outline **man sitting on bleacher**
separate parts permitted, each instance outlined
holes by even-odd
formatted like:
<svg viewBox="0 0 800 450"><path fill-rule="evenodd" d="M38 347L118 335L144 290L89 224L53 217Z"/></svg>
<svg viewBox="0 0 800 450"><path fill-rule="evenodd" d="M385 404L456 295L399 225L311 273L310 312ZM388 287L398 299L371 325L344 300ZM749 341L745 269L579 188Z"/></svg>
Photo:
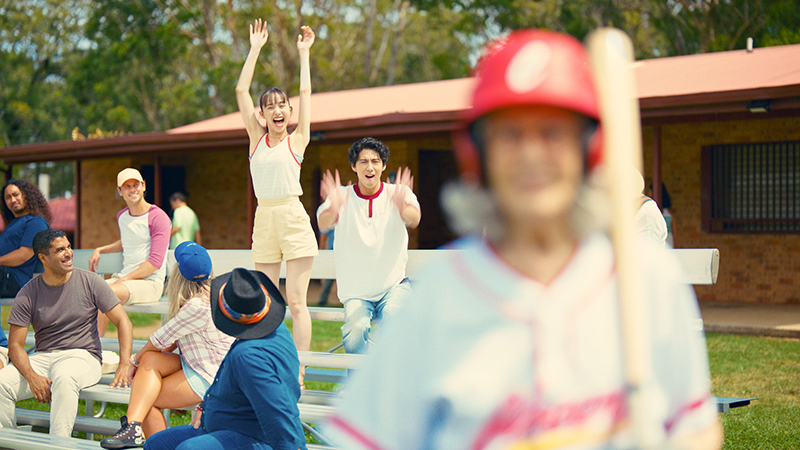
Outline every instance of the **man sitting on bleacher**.
<svg viewBox="0 0 800 450"><path fill-rule="evenodd" d="M0 427L16 427L15 402L33 397L39 402L51 404L50 434L70 437L76 416L80 390L98 382L101 376L101 345L97 329L97 311L105 313L118 330L120 353L120 362L111 387L126 385L132 342L132 325L112 290L99 276L81 269L73 269L73 250L64 232L48 228L36 234L33 240L33 249L44 268L43 273L26 284L16 296L9 318L9 355L12 364L0 370ZM24 347L29 325L32 325L35 335L35 352L29 356Z"/></svg>
<svg viewBox="0 0 800 450"><path fill-rule="evenodd" d="M146 185L139 171L132 168L125 168L117 174L117 191L126 203L126 207L117 213L117 220L120 231L120 239L110 244L96 248L89 259L89 270L96 271L102 253L122 252L123 262L120 272L112 275L107 281L122 304L146 303L159 301L163 292L166 273L166 256L170 238L171 222L166 213L160 208L147 202L145 198ZM109 320L102 313L98 318L98 328L100 336L104 335Z"/></svg>
<svg viewBox="0 0 800 450"><path fill-rule="evenodd" d="M413 178L408 168L398 170L395 184L383 183L381 177L390 155L389 148L377 139L366 137L354 143L349 149L348 158L352 169L357 175L359 183L342 187L337 170L334 177L329 170L323 177L321 192L326 199L317 212L319 228L323 231L335 228L334 254L338 296L344 307L345 322L342 327L343 345L347 353L366 353L369 341L370 323L374 318L391 316L412 292L404 271L408 257L408 228L417 228L421 217L420 207L413 190Z"/></svg>

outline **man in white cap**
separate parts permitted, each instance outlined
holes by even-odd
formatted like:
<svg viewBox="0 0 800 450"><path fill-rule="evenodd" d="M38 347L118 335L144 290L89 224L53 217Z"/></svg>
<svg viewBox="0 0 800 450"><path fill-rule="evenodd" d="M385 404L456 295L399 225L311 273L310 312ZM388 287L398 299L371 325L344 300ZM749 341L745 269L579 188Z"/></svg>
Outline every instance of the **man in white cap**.
<svg viewBox="0 0 800 450"><path fill-rule="evenodd" d="M117 175L117 191L126 203L126 207L117 213L117 220L120 231L120 239L110 244L96 248L89 259L89 269L94 271L97 267L102 253L123 252L123 265L120 272L112 275L107 281L122 304L155 302L161 299L166 271L165 261L170 238L171 221L162 209L145 201L144 194L147 187L138 169L126 168ZM108 324L107 318L103 315L98 315L98 332L103 336Z"/></svg>

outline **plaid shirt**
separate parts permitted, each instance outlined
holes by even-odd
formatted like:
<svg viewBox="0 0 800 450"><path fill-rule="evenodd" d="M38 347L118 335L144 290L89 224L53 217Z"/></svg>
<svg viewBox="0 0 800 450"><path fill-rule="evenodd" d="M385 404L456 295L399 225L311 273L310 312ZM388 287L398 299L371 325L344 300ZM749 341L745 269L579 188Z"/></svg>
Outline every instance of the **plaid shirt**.
<svg viewBox="0 0 800 450"><path fill-rule="evenodd" d="M184 303L176 315L151 335L150 340L157 348L165 348L177 341L177 346L183 359L192 369L196 371L210 384L212 383L220 364L224 358L235 338L229 336L217 329L212 320L210 304L208 300L197 297L193 297Z"/></svg>

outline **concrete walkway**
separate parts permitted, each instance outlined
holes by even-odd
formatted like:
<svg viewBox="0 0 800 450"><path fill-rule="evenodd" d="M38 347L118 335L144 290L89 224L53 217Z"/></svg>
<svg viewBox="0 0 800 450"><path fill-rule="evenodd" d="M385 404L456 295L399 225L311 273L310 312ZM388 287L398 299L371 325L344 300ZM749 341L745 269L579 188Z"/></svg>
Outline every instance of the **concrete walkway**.
<svg viewBox="0 0 800 450"><path fill-rule="evenodd" d="M739 304L708 302L700 302L699 304L706 332L753 335L800 339L800 305Z"/></svg>

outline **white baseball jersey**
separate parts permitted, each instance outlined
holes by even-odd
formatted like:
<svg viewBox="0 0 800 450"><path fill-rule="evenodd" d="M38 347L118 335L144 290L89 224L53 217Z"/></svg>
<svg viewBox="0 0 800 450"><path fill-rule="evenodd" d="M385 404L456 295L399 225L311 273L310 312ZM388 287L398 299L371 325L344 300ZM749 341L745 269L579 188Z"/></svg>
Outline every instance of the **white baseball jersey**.
<svg viewBox="0 0 800 450"><path fill-rule="evenodd" d="M383 183L375 194L368 196L362 194L356 185L339 187L342 196L347 196L347 201L339 208L339 217L335 225L334 256L338 296L342 301L353 298L369 301L378 301L392 288L400 283L405 277L405 269L408 257L408 231L392 198L397 188L396 184ZM405 203L420 208L416 195L409 189L405 189ZM330 202L326 200L318 209L317 218L323 212L330 208Z"/></svg>
<svg viewBox="0 0 800 450"><path fill-rule="evenodd" d="M409 302L382 331L382 338L348 385L338 413L327 424L326 431L341 448L384 449L589 449L618 448L631 444L633 438L626 406L612 246L605 235L598 234L584 240L557 278L549 284L538 283L509 267L489 246L472 237L457 242L460 254L441 256L422 271ZM716 420L716 407L711 397L707 358L703 334L691 326L700 315L691 286L680 283L681 270L673 256L648 243L641 243L642 272L648 336L659 400L652 404L666 432L704 430Z"/></svg>
<svg viewBox="0 0 800 450"><path fill-rule="evenodd" d="M255 194L257 199L271 199L302 195L302 188L299 180L301 165L303 158L295 154L291 148L289 134L274 147L269 147L268 134L264 134L257 144L256 148L250 156L250 165L251 177Z"/></svg>

